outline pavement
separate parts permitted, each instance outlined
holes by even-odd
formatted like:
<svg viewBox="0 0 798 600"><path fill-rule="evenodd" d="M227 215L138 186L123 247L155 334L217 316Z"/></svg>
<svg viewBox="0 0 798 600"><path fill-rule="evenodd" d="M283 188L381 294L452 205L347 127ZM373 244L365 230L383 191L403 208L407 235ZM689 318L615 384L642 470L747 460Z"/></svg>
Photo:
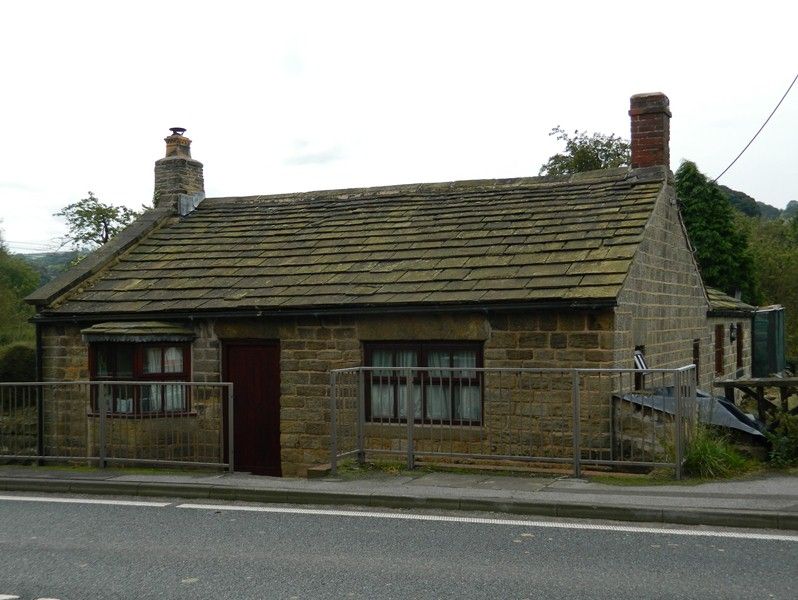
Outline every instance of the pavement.
<svg viewBox="0 0 798 600"><path fill-rule="evenodd" d="M12 491L169 497L213 500L392 508L479 511L567 518L583 518L660 523L798 530L798 476L770 474L747 478L697 484L639 485L612 485L571 478L548 476L481 474L422 471L396 474L368 471L363 474L309 479L266 477L243 473L139 472L120 469L91 469L0 465L0 491Z"/></svg>

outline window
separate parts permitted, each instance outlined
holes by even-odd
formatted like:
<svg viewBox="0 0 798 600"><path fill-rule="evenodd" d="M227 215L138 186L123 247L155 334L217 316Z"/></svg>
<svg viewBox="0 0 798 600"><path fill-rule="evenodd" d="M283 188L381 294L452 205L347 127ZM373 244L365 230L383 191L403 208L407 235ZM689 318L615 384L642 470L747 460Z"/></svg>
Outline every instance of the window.
<svg viewBox="0 0 798 600"><path fill-rule="evenodd" d="M695 366L695 377L696 385L699 385L700 373L700 339L693 339L693 363Z"/></svg>
<svg viewBox="0 0 798 600"><path fill-rule="evenodd" d="M464 425L477 425L482 423L482 374L475 369L482 368L482 353L480 344L466 343L394 343L390 344L367 343L365 347L366 366L385 367L368 371L366 375L366 411L368 420L382 422L407 422L408 394L412 394L412 401L415 421Z"/></svg>
<svg viewBox="0 0 798 600"><path fill-rule="evenodd" d="M724 335L725 327L721 324L715 325L715 376L722 376L724 373Z"/></svg>
<svg viewBox="0 0 798 600"><path fill-rule="evenodd" d="M645 346L641 345L635 347L634 354L635 371L645 371L649 369L645 356ZM634 382L635 390L642 390L645 386L645 375L641 372L636 372L634 376Z"/></svg>
<svg viewBox="0 0 798 600"><path fill-rule="evenodd" d="M736 365L737 369L742 369L744 365L743 358L744 344L743 346L744 328L742 322L738 322L736 328Z"/></svg>
<svg viewBox="0 0 798 600"><path fill-rule="evenodd" d="M96 343L91 345L90 362L92 381L151 381L156 382L189 380L190 366L189 344L161 343L142 344L130 343ZM166 385L153 383L152 385L110 385L102 388L108 413L137 415L142 414L153 415L188 411L190 399L184 385ZM97 396L95 388L93 401L96 409Z"/></svg>

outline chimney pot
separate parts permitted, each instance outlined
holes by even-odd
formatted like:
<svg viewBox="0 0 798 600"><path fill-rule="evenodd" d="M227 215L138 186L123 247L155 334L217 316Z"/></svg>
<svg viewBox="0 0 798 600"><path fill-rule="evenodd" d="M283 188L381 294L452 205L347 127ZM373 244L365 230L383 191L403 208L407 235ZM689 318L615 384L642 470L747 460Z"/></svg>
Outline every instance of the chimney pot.
<svg viewBox="0 0 798 600"><path fill-rule="evenodd" d="M633 95L630 100L631 134L631 168L655 166L670 166L669 143L669 130L671 114L669 107L669 99L665 94L658 92Z"/></svg>

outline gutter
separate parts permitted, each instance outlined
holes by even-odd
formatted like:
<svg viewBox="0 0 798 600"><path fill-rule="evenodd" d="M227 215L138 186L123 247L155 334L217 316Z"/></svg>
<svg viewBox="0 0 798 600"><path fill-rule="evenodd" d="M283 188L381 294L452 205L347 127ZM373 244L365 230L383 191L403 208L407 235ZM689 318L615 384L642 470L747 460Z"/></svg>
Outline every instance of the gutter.
<svg viewBox="0 0 798 600"><path fill-rule="evenodd" d="M487 304L483 303L471 304L425 306L413 305L341 307L330 307L287 309L251 309L243 310L134 313L93 313L87 314L73 313L61 315L38 314L31 320L35 323L44 323L122 321L161 320L167 319L178 320L189 320L211 318L253 318L362 316L367 315L397 315L465 313L516 312L530 310L568 309L575 310L591 310L613 308L617 305L617 299L610 299L579 301L555 301L535 303L505 303Z"/></svg>
<svg viewBox="0 0 798 600"><path fill-rule="evenodd" d="M717 310L712 310L707 312L707 318L714 318L741 317L750 319L754 317L755 310L747 310L725 309L719 309Z"/></svg>

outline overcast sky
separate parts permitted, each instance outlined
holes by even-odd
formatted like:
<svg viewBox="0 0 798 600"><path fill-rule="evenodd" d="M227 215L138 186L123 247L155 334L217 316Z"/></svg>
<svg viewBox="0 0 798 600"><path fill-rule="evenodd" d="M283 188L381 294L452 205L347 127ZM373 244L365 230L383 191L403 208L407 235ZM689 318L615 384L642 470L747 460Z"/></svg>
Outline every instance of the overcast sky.
<svg viewBox="0 0 798 600"><path fill-rule="evenodd" d="M675 170L682 159L691 159L710 177L720 173L755 133L798 72L795 28L798 2L500 2L373 1L369 2L169 2L19 1L0 4L0 230L13 251L54 248L66 226L51 214L93 191L103 201L137 207L152 200L153 162L162 156L169 126L186 127L194 158L204 163L207 196L230 196L433 181L537 175L541 164L561 147L548 133L555 126L629 136L628 101L635 92L663 91L671 100L671 167ZM779 208L798 196L798 84L760 136L721 182Z"/></svg>

